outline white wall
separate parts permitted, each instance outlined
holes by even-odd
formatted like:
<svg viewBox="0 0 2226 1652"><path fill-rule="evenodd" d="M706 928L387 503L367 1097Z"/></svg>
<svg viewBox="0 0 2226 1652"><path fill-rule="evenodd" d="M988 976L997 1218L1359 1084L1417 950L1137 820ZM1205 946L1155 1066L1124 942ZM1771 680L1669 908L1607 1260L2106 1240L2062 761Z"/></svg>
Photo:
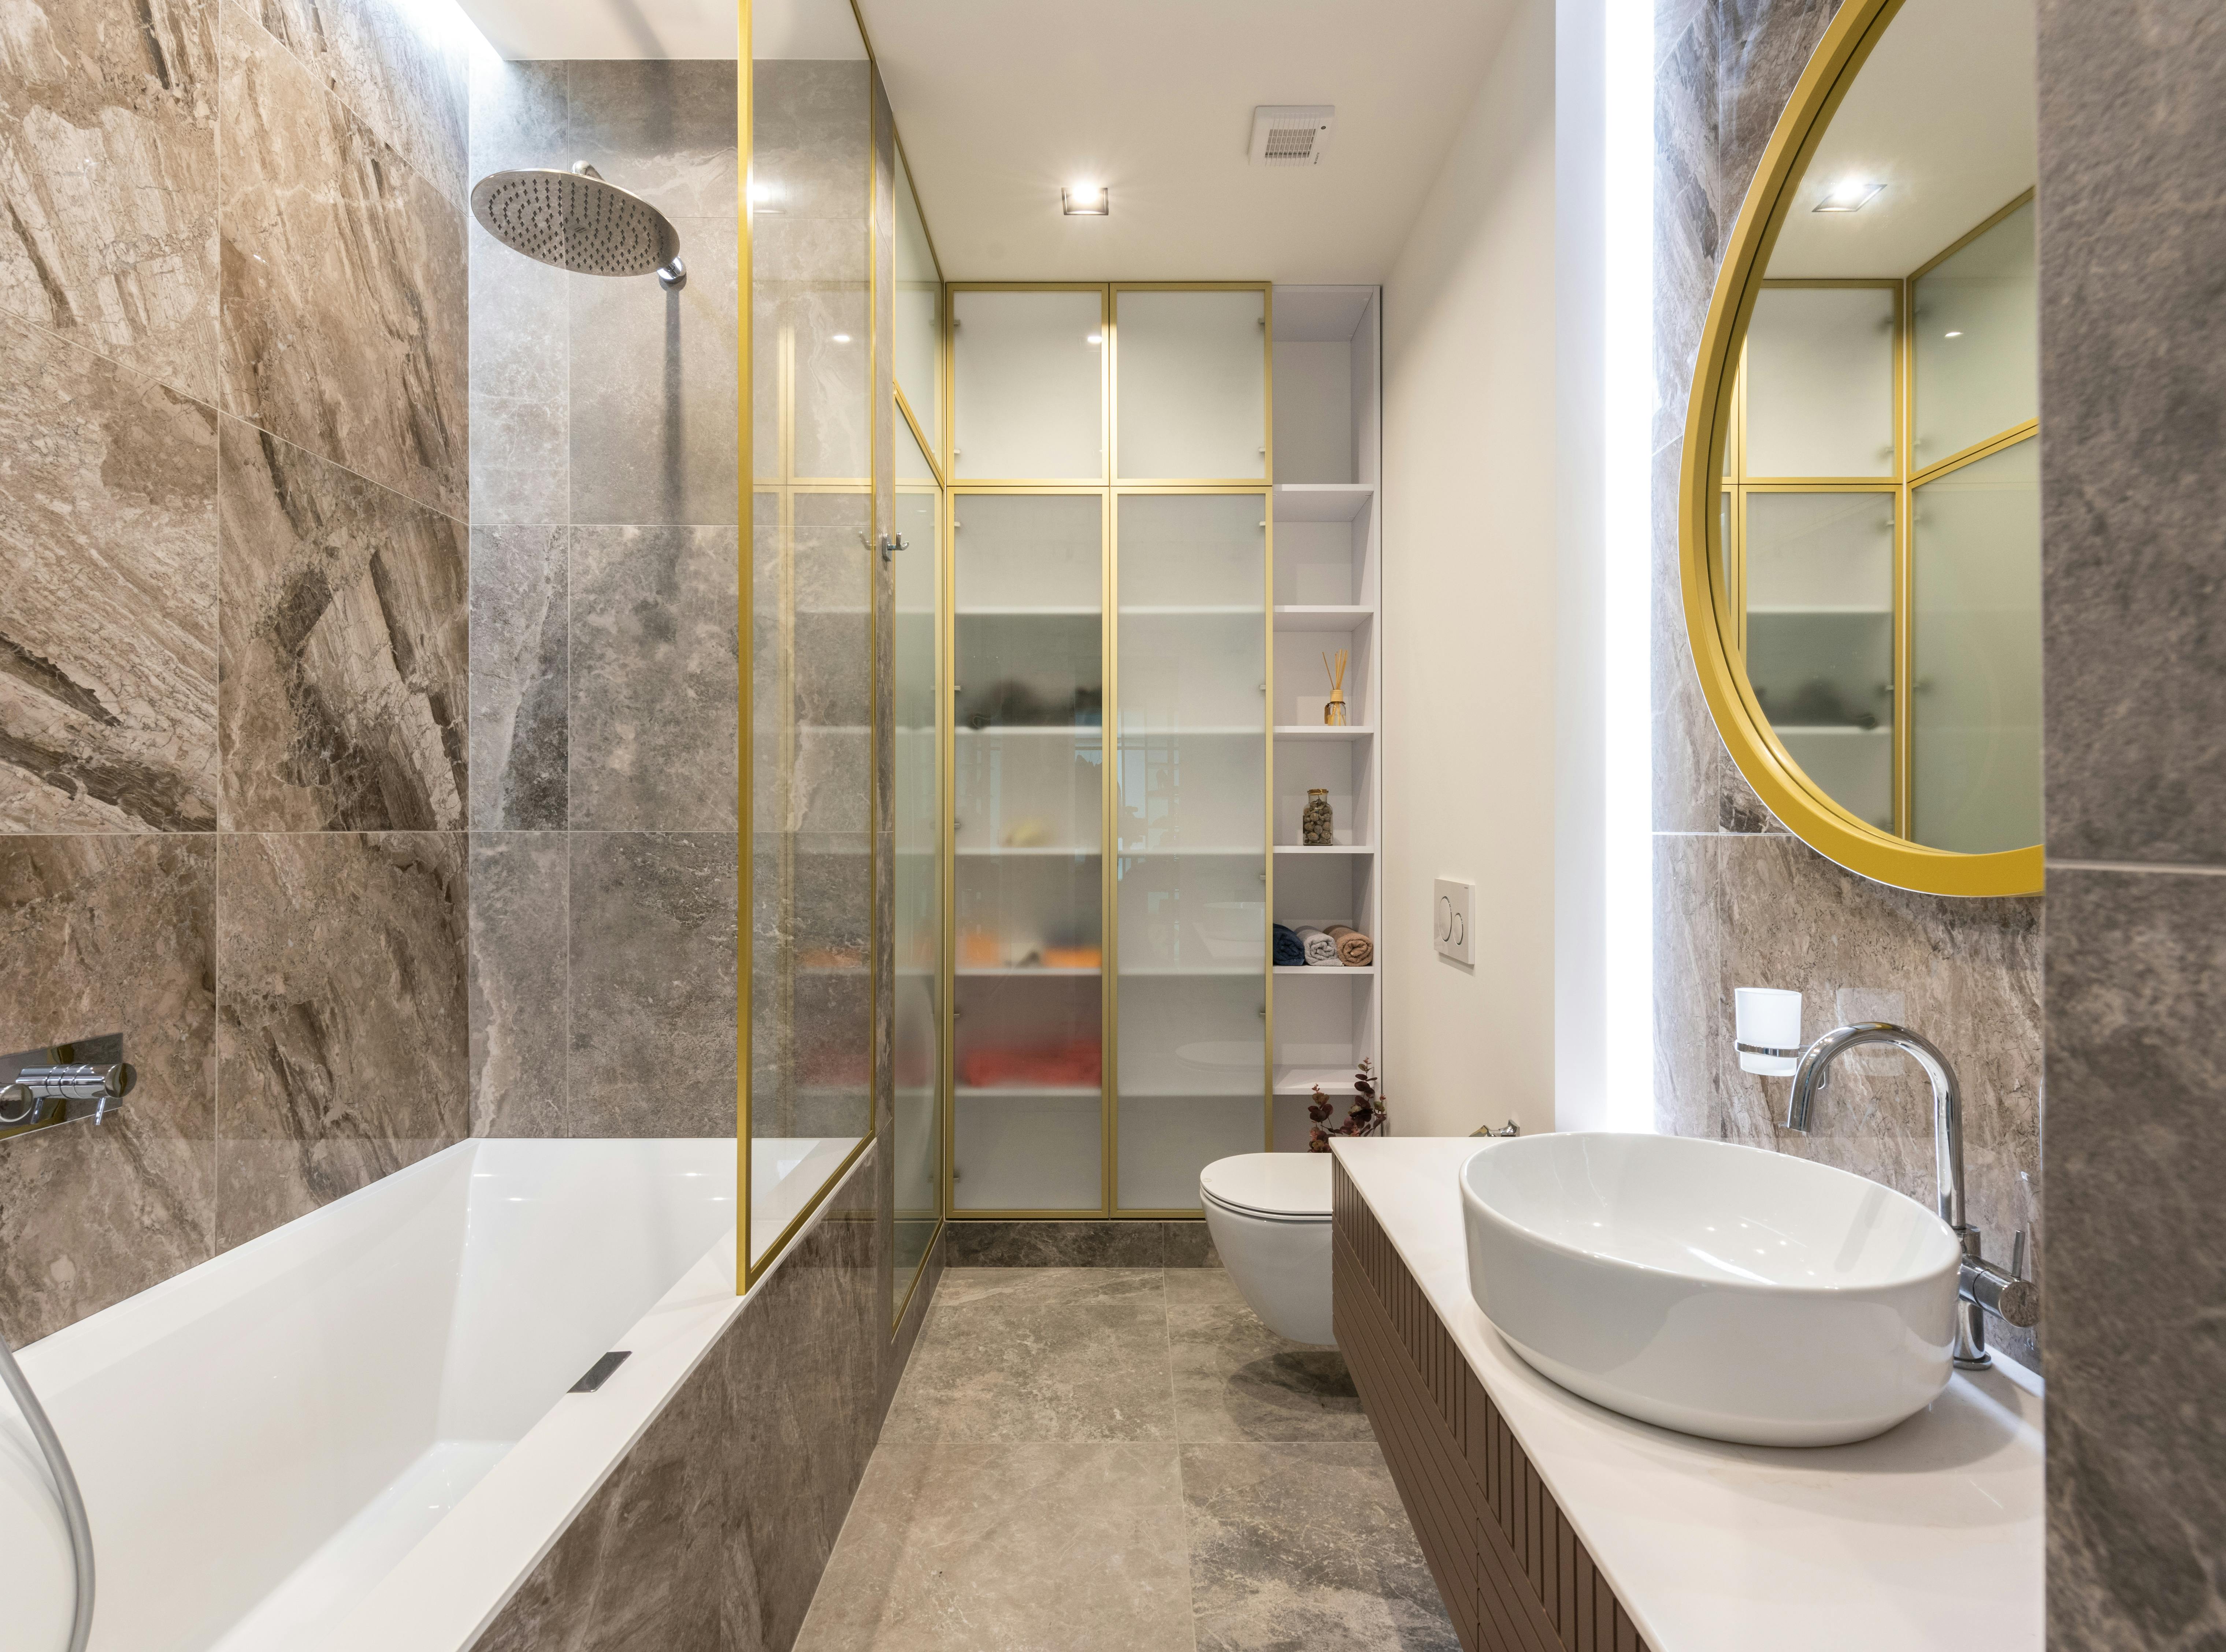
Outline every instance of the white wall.
<svg viewBox="0 0 2226 1652"><path fill-rule="evenodd" d="M1527 1134L1555 1128L1556 672L1555 0L1517 0L1479 92L1385 286L1384 472L1385 909L1379 922L1385 999L1385 1094L1399 1134L1460 1134L1514 1117ZM1434 879L1471 879L1476 885L1476 965L1460 966L1434 954L1429 918Z"/></svg>

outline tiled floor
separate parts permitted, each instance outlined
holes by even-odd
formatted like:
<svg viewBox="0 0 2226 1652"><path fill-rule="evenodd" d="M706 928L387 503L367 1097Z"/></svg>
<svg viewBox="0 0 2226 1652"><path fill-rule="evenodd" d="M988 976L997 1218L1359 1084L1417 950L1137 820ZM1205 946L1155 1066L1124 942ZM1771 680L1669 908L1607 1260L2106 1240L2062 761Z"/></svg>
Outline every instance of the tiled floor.
<svg viewBox="0 0 2226 1652"><path fill-rule="evenodd" d="M1221 1268L949 1268L796 1647L803 1652L1455 1652L1459 1649L1340 1356L1282 1341L1253 1317Z"/></svg>

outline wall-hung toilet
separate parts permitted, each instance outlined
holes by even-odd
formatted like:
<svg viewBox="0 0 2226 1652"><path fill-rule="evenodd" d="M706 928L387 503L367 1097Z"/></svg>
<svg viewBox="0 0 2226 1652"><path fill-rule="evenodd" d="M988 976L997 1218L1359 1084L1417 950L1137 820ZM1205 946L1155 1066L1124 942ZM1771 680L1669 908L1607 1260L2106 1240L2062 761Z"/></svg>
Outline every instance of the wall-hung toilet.
<svg viewBox="0 0 2226 1652"><path fill-rule="evenodd" d="M1200 1172L1200 1190L1205 1218L1221 1261L1249 1306L1270 1329L1290 1340L1320 1345L1332 1344L1331 1248L1332 1158L1325 1153L1263 1153L1235 1156L1212 1162Z"/></svg>

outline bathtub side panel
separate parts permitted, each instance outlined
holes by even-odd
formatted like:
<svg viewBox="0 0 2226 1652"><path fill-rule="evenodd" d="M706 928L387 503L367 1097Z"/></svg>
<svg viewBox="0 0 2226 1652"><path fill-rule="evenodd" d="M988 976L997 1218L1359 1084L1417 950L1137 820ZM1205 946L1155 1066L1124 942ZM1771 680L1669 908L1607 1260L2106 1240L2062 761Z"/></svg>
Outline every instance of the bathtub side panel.
<svg viewBox="0 0 2226 1652"><path fill-rule="evenodd" d="M703 1652L785 1652L796 1636L878 1433L887 1337L879 1292L877 1150L870 1147L705 1358L479 1639L480 1652L521 1652L546 1648L658 1644Z"/></svg>

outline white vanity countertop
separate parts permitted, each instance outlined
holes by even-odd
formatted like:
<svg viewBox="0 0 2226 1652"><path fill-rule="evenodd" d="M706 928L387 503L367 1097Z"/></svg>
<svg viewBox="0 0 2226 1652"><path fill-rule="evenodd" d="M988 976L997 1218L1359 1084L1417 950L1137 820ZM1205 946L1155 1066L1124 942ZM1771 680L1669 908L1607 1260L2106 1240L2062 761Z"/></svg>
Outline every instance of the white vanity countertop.
<svg viewBox="0 0 2226 1652"><path fill-rule="evenodd" d="M1865 1443L1822 1448L1771 1448L1714 1442L1635 1421L1589 1403L1538 1375L1504 1343L1470 1296L1458 1170L1486 1143L1466 1138L1337 1139L1333 1150L1653 1652L2038 1652L2044 1644L2044 1498L2042 1401L2032 1376L2004 1361L1993 1372L1959 1375L1926 1412Z"/></svg>

